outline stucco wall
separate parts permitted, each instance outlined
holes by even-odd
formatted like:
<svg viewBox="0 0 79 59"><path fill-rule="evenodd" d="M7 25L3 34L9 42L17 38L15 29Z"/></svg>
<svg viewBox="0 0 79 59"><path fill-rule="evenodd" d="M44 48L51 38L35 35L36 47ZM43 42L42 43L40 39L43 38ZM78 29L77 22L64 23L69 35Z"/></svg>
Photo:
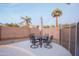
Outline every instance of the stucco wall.
<svg viewBox="0 0 79 59"><path fill-rule="evenodd" d="M20 28L14 27L1 27L1 33L0 37L1 35L1 40L13 39L20 38L27 38L28 37L30 33L35 33L35 35L40 35L40 30L37 28L33 28L29 29L25 27ZM43 35L47 34L55 36L54 37L54 38L56 42L59 38L58 39L59 36L58 35L59 33L55 31L55 29L51 27L49 28L43 28Z"/></svg>
<svg viewBox="0 0 79 59"><path fill-rule="evenodd" d="M28 38L30 33L35 33L37 35L41 34L40 33L38 29L36 28L32 28L31 31L27 28L23 27L22 28L12 27L1 27L0 30L1 28L0 33L1 33L0 37L1 35L1 40L8 39L14 39L19 38L17 39L22 38Z"/></svg>
<svg viewBox="0 0 79 59"><path fill-rule="evenodd" d="M28 37L29 33L27 28L23 28L11 27L1 27L1 39L10 39L14 38L12 39L17 38L23 38Z"/></svg>

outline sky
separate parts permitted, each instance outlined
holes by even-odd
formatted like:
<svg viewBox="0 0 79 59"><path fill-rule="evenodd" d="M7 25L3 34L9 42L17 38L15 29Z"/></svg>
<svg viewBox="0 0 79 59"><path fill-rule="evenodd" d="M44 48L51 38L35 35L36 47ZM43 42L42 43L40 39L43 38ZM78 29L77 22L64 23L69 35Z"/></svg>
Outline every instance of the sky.
<svg viewBox="0 0 79 59"><path fill-rule="evenodd" d="M21 16L22 17L23 16L27 16L31 17L32 21L32 24L35 25L39 25L40 23L40 17L42 16L43 17L43 21L44 25L55 25L56 21L56 18L51 16L51 12L55 9L58 8L62 10L62 14L59 18L59 24L74 23L79 21L79 4L75 3L77 4L70 3L72 4L69 5L65 3L0 3L0 23L4 23L2 24L9 23L17 23L17 24L21 22L22 22Z"/></svg>

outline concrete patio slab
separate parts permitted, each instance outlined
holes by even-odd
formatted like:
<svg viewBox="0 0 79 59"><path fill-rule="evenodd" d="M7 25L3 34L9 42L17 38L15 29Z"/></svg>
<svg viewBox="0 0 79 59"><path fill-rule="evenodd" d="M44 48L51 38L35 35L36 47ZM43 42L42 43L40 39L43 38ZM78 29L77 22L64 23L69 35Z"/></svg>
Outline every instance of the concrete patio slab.
<svg viewBox="0 0 79 59"><path fill-rule="evenodd" d="M53 42L52 44L51 42L52 48L50 49L48 49L44 47L41 48L39 47L35 49L30 48L31 43L29 42L31 41L28 40L24 41L12 43L5 45L0 45L0 56L71 56L71 53L68 51L63 47Z"/></svg>

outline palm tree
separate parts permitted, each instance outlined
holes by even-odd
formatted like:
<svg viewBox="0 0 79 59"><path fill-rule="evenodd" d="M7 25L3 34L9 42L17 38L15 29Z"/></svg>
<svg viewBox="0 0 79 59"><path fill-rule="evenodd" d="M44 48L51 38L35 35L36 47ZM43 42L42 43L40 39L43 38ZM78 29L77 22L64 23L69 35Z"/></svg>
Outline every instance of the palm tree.
<svg viewBox="0 0 79 59"><path fill-rule="evenodd" d="M26 27L28 28L29 34L30 36L31 32L30 26L31 22L31 18L27 16L23 17L20 18L24 20L23 22L20 23L24 23L25 22Z"/></svg>
<svg viewBox="0 0 79 59"><path fill-rule="evenodd" d="M59 28L58 23L58 17L62 15L62 11L61 10L57 8L58 9L53 10L52 14L50 14L54 17L56 17L56 31L58 31L58 26Z"/></svg>
<svg viewBox="0 0 79 59"><path fill-rule="evenodd" d="M28 28L30 26L31 22L31 18L27 16L23 17L20 18L24 20L24 21L20 23L24 23L25 21L25 24Z"/></svg>

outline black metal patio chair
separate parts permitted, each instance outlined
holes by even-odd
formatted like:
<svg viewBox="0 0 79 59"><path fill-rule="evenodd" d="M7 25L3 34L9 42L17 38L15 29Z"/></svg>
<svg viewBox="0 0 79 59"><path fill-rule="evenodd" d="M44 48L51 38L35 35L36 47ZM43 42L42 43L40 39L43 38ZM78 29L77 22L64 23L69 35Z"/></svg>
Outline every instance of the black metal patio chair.
<svg viewBox="0 0 79 59"><path fill-rule="evenodd" d="M43 42L45 43L44 47L49 49L52 48L51 41L52 43L53 36L52 34L52 36L48 37L50 36L46 36L46 40Z"/></svg>
<svg viewBox="0 0 79 59"><path fill-rule="evenodd" d="M37 41L38 43L37 39L36 39L34 34L32 34L34 33L30 34L30 42L33 44L29 47L32 48L38 48L38 46Z"/></svg>

